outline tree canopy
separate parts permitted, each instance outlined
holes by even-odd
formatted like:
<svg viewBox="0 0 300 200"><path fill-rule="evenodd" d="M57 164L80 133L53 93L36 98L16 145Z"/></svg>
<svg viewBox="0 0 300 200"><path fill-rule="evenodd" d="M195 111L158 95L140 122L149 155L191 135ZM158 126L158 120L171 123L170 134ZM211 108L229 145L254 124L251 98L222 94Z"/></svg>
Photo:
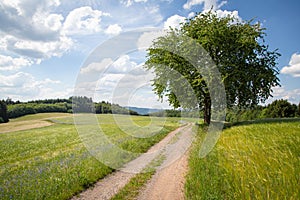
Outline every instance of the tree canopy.
<svg viewBox="0 0 300 200"><path fill-rule="evenodd" d="M175 53L165 50L170 48L177 49L186 54L196 54L189 44L183 40L181 36L192 38L197 44L201 45L208 54L221 75L221 80L224 85L226 93L226 103L228 107L236 106L241 107L251 107L265 101L272 94L272 87L279 85L277 63L277 59L280 55L276 50L270 51L264 40L265 33L265 29L261 27L260 23L253 23L253 21L242 21L229 15L225 17L219 17L212 11L201 13L190 19L186 20L179 29L170 29L166 35L158 38L147 51L147 60L145 66L148 70L153 70L155 75L153 82L154 90L160 98L167 97L171 105L175 107L184 107L187 105L182 105L178 97L172 84L177 81L174 77L167 75L175 71L185 78L196 96L199 108L203 108L204 114L204 121L209 124L211 119L211 114L212 96L207 79L205 79L203 74L199 73L189 61ZM200 61L204 57L197 52L199 59L198 65L202 68L212 67L212 65L207 66L207 61ZM185 87L185 85L180 85L180 87ZM167 48L163 47L170 46Z"/></svg>
<svg viewBox="0 0 300 200"><path fill-rule="evenodd" d="M281 100L276 100L267 106L267 108L265 112L265 117L272 118L278 118L295 117L296 114L297 116L297 106L294 104L292 104L286 100L280 99Z"/></svg>

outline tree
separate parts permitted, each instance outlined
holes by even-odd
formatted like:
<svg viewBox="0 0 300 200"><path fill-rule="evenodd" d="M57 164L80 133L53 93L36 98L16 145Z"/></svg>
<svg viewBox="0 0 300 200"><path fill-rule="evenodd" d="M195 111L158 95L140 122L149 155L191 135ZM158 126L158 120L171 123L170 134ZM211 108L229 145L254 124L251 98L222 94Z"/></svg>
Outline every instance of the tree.
<svg viewBox="0 0 300 200"><path fill-rule="evenodd" d="M7 112L7 106L4 100L1 100L0 103L0 121L1 121L5 123L9 121L8 115Z"/></svg>
<svg viewBox="0 0 300 200"><path fill-rule="evenodd" d="M265 117L272 118L278 118L291 117L295 117L296 109L297 111L297 106L292 104L286 100L280 99L281 100L276 100L272 102L272 103L267 106L265 114Z"/></svg>
<svg viewBox="0 0 300 200"><path fill-rule="evenodd" d="M207 81L187 60L177 55L166 50L166 46L191 54L195 53L185 41L181 40L182 36L190 37L203 47L209 55L220 73L226 92L226 103L229 108L234 106L243 107L251 107L256 105L260 102L264 102L272 94L272 87L279 85L278 72L276 60L281 55L275 50L270 52L268 46L264 44L264 30L259 23L254 23L251 21L245 21L241 22L232 16L223 17L219 17L212 11L201 13L183 23L180 29L172 29L164 36L158 38L147 51L147 60L145 64L146 69L154 71L155 77L153 81L154 90L159 97L167 96L170 103L173 107L183 107L175 94L174 88L171 84L177 81L171 76L167 75L173 71L180 73L189 83L197 97L198 107L203 109L205 123L209 124L211 119L211 110L212 100ZM200 60L198 63L205 63ZM200 55L198 59L202 59ZM204 65L200 67L208 67ZM167 66L166 68L161 66Z"/></svg>

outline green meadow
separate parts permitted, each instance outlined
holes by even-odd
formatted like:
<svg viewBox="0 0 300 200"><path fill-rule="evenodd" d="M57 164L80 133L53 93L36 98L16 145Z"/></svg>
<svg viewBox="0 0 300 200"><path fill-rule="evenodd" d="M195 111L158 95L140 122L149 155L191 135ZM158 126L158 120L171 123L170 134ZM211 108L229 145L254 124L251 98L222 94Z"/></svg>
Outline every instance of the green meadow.
<svg viewBox="0 0 300 200"><path fill-rule="evenodd" d="M92 156L86 148L76 130L81 127L92 129L96 125L84 124L80 124L75 127L71 115L51 114L37 114L26 116L13 120L7 124L1 126L0 129L6 130L14 126L14 122L20 124L38 123L45 120L54 124L49 126L20 131L9 132L0 134L0 199L67 199L78 193L113 171L113 169L104 165ZM97 121L108 138L123 149L139 153L143 153L153 145L159 141L171 131L175 129L179 126L178 119L173 119L169 118L163 121L159 118L134 116L118 115L118 123L127 123L129 118L133 123L130 125L124 124L122 131L115 122L113 115L97 115ZM135 127L138 126L147 128L150 123L153 130L145 131L152 136L146 135L143 138L141 133L134 133ZM135 137L135 134L139 134L140 137ZM133 135L127 134L133 131ZM163 127L161 130L156 127ZM84 115L80 116L84 119ZM129 160L133 158L126 158Z"/></svg>
<svg viewBox="0 0 300 200"><path fill-rule="evenodd" d="M197 140L192 148L189 163L190 170L188 174L185 189L187 199L285 199L299 199L300 193L300 119L291 121L285 120L263 121L246 125L238 125L225 129L213 151L204 158L199 158L199 150L202 142L206 134L205 128L199 128L199 132Z"/></svg>

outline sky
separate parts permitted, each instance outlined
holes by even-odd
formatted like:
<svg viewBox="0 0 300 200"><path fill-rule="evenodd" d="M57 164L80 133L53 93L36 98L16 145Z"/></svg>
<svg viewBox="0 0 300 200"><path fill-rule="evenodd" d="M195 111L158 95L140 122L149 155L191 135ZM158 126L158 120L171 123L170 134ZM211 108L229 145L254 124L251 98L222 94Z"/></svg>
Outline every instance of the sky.
<svg viewBox="0 0 300 200"><path fill-rule="evenodd" d="M144 44L135 50L125 53L120 50L123 43L120 39L129 31L134 35L135 30L146 30L151 27L160 30L170 27L179 27L179 23L194 15L212 8L221 16L230 14L242 20L249 20L260 21L266 30L265 40L271 50L279 49L281 56L278 60L279 75L281 87L273 88L273 96L267 102L282 98L296 104L300 103L300 1L296 0L253 0L249 1L235 0L122 0L72 0L0 0L0 99L9 98L22 101L51 98L67 98L75 94L82 95L90 88L90 94L95 101L108 101L125 106L164 108L169 107L167 102L160 103L152 90L151 83L151 74L145 71L142 66L146 59L145 47L151 44ZM137 35L135 40L145 42L154 37L146 33ZM112 58L103 57L107 52L111 52ZM99 58L93 60L93 56Z"/></svg>

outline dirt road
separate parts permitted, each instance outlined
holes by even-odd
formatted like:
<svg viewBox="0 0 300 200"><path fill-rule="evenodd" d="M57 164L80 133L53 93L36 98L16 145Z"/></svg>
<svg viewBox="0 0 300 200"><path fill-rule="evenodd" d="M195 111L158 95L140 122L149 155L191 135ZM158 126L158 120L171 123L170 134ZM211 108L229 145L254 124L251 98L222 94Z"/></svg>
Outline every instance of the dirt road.
<svg viewBox="0 0 300 200"><path fill-rule="evenodd" d="M117 194L120 189L123 188L136 173L140 173L150 162L158 156L163 155L165 159L162 164L158 167L157 171L153 177L146 186L140 193L138 199L184 199L183 187L184 185L185 175L187 171L187 151L193 139L192 128L192 124L188 124L181 127L170 133L161 141L149 149L149 151L129 163L121 169L109 175L105 178L96 183L94 187L83 192L79 195L73 198L73 200L84 199L88 200L92 199L107 200Z"/></svg>

